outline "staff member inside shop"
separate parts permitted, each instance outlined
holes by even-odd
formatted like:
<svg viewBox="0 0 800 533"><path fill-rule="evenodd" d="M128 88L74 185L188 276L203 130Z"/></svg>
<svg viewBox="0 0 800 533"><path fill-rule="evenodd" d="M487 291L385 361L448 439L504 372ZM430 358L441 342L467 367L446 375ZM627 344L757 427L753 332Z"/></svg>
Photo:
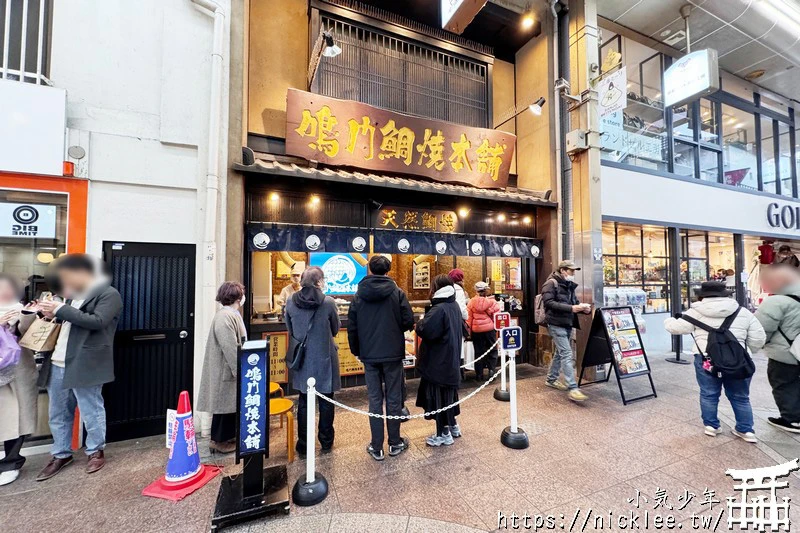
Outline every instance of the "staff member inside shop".
<svg viewBox="0 0 800 533"><path fill-rule="evenodd" d="M296 263L292 268L290 279L291 279L291 283L283 288L280 293L279 297L281 305L285 306L294 293L295 293L301 289L300 281L303 270L302 266Z"/></svg>

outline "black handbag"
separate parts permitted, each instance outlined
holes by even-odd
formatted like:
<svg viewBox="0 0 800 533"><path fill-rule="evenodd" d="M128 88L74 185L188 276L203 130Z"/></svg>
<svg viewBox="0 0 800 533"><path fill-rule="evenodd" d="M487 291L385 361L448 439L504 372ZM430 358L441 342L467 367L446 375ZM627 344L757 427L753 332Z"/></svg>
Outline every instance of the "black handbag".
<svg viewBox="0 0 800 533"><path fill-rule="evenodd" d="M302 341L296 338L294 339L300 341L294 347L292 360L288 364L288 368L292 370L300 370L302 367L305 359L307 339L313 323L313 320L319 307L317 307L310 318L306 333Z"/></svg>

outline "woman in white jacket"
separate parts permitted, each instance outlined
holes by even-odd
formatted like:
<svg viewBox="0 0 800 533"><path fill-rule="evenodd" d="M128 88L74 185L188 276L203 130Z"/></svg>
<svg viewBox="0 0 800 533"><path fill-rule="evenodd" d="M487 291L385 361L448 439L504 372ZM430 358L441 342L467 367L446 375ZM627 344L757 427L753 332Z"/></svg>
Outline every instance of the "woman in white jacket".
<svg viewBox="0 0 800 533"><path fill-rule="evenodd" d="M752 353L761 349L766 341L766 335L762 326L752 313L730 298L731 291L726 288L725 282L703 282L697 294L699 301L693 304L689 310L675 318L666 319L664 325L666 330L673 335L691 334L695 340L699 354L695 354L695 367L697 381L700 387L700 400L701 414L705 429L705 434L713 437L721 432L720 423L717 414L718 404L723 387L734 412L736 423L732 433L748 442L755 443L756 439L753 430L753 414L749 399L749 387L751 378L741 379L721 378L711 372L711 367L706 348L708 337L708 332L682 319L681 316L688 316L713 328L719 328L726 319L739 309L738 314L731 324L730 331L742 345Z"/></svg>

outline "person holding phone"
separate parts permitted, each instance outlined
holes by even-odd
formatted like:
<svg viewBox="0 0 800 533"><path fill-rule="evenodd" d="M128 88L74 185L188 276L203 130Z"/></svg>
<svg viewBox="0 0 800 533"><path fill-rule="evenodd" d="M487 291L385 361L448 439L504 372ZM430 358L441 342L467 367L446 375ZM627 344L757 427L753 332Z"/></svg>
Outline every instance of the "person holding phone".
<svg viewBox="0 0 800 533"><path fill-rule="evenodd" d="M546 382L549 387L568 392L568 396L572 401L581 402L586 400L587 396L579 390L575 377L575 355L572 349L571 340L573 328L579 328L578 313L591 313L591 306L586 303L580 303L576 295L575 272L580 269L572 260L564 260L559 263L557 271L551 274L545 282L542 289L542 300L545 311L547 328L554 344L554 351ZM564 384L557 380L561 371L564 375Z"/></svg>

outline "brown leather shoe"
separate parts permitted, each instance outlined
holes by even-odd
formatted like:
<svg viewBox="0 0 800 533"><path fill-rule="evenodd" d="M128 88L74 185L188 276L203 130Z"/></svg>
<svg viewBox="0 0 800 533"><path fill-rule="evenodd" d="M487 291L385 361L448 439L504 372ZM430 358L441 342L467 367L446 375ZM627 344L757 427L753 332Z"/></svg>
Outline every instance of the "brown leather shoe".
<svg viewBox="0 0 800 533"><path fill-rule="evenodd" d="M235 441L230 441L222 443L218 443L214 441L210 441L209 446L210 451L219 453L224 454L233 453L236 449L236 445Z"/></svg>
<svg viewBox="0 0 800 533"><path fill-rule="evenodd" d="M104 452L101 450L94 453L89 456L87 466L85 470L87 474L91 474L97 472L105 466Z"/></svg>
<svg viewBox="0 0 800 533"><path fill-rule="evenodd" d="M71 456L67 458L60 458L52 457L44 469L41 470L36 479L37 482L48 480L56 475L65 467L73 462L73 457Z"/></svg>

